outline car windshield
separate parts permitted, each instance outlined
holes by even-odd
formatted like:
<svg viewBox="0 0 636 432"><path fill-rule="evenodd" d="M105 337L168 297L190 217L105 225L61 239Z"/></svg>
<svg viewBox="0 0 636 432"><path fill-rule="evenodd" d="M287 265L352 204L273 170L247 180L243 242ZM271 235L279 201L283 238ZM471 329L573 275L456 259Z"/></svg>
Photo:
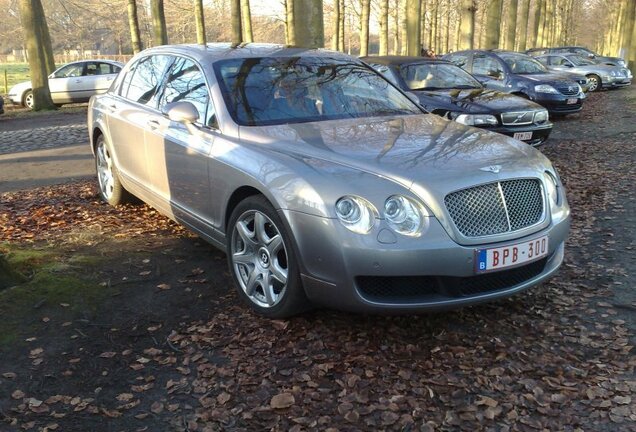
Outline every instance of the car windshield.
<svg viewBox="0 0 636 432"><path fill-rule="evenodd" d="M547 70L541 63L534 59L528 56L501 56L514 74L532 74L545 73Z"/></svg>
<svg viewBox="0 0 636 432"><path fill-rule="evenodd" d="M255 58L231 59L215 63L215 70L228 110L237 123L244 126L257 126L307 122L336 119L381 116L423 114L420 109L391 84L376 73L358 62L324 57L295 57L273 58Z"/></svg>
<svg viewBox="0 0 636 432"><path fill-rule="evenodd" d="M405 82L410 90L424 90L469 88L482 88L481 84L468 73L459 67L451 64L427 63L413 64L400 67L400 73Z"/></svg>
<svg viewBox="0 0 636 432"><path fill-rule="evenodd" d="M593 65L596 63L595 62L587 58L585 58L579 55L571 55L573 56L568 56L567 59L571 61L575 66L580 66Z"/></svg>

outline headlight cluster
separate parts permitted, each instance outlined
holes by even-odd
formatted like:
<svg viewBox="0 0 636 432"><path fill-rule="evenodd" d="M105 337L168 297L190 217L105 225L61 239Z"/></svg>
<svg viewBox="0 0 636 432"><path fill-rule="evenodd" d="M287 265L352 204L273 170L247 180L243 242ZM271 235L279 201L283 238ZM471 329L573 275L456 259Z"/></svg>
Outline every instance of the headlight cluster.
<svg viewBox="0 0 636 432"><path fill-rule="evenodd" d="M487 114L467 114L451 113L449 117L459 123L472 126L494 125L498 125L498 121L495 116Z"/></svg>
<svg viewBox="0 0 636 432"><path fill-rule="evenodd" d="M612 77L614 77L618 76L618 72L616 70L612 70L610 73Z"/></svg>
<svg viewBox="0 0 636 432"><path fill-rule="evenodd" d="M549 171L545 171L544 174L545 183L549 199L552 206L560 206L562 202L561 189L557 177Z"/></svg>
<svg viewBox="0 0 636 432"><path fill-rule="evenodd" d="M428 227L428 213L424 206L409 198L401 195L393 195L385 201L383 216L392 230L402 235L413 237L419 237ZM380 214L373 204L363 198L356 196L343 196L336 203L335 210L338 218L344 226L353 232L360 234L366 234L370 232Z"/></svg>
<svg viewBox="0 0 636 432"><path fill-rule="evenodd" d="M537 124L542 124L548 121L549 119L549 115L547 110L540 110L535 113L534 118L534 123Z"/></svg>
<svg viewBox="0 0 636 432"><path fill-rule="evenodd" d="M362 198L354 196L345 196L336 201L336 214L345 227L356 233L365 234L369 232L375 223L375 220L378 214L373 204Z"/></svg>
<svg viewBox="0 0 636 432"><path fill-rule="evenodd" d="M558 94L558 92L553 86L546 84L539 84L541 85L536 85L534 88L535 92L541 93Z"/></svg>

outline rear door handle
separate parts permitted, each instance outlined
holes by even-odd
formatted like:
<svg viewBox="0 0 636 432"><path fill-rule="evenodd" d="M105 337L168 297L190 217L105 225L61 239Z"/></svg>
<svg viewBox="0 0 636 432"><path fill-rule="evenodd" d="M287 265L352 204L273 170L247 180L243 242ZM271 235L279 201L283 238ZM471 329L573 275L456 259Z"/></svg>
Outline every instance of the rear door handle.
<svg viewBox="0 0 636 432"><path fill-rule="evenodd" d="M151 119L147 120L147 125L151 130L155 130L159 128L161 125L161 124L158 120L154 119Z"/></svg>

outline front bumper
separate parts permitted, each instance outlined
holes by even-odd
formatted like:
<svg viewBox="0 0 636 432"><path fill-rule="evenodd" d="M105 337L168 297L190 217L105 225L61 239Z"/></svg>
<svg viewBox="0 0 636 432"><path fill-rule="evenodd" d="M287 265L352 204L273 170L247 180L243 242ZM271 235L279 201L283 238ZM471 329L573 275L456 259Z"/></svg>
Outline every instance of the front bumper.
<svg viewBox="0 0 636 432"><path fill-rule="evenodd" d="M552 122L547 122L539 125L535 124L517 126L507 125L503 125L493 128L488 128L488 130L508 136L513 137L518 133L525 133L529 132L532 134L530 138L520 140L534 146L541 144L547 140L552 130L553 126Z"/></svg>
<svg viewBox="0 0 636 432"><path fill-rule="evenodd" d="M409 238L393 234L383 222L370 235L353 235L336 220L327 219L296 212L283 211L295 234L296 245L301 263L303 286L308 297L312 302L337 309L361 312L411 312L445 310L492 300L512 295L536 285L554 273L563 261L564 245L569 229L569 210L564 209L559 219L551 223L547 228L513 241L473 246L462 246L453 241L436 219L432 217L429 230L420 238ZM549 236L549 250L548 257L517 268L480 275L475 274L475 249L504 246L544 236ZM396 295L393 288L407 284L408 296ZM396 243L386 243L392 233ZM378 286L389 286L388 291L378 290Z"/></svg>
<svg viewBox="0 0 636 432"><path fill-rule="evenodd" d="M536 93L533 101L538 103L546 108L550 114L569 114L578 112L582 110L583 102L585 96L581 91L578 95L567 96L562 94L542 93ZM573 100L577 101L574 103L567 103Z"/></svg>
<svg viewBox="0 0 636 432"><path fill-rule="evenodd" d="M8 93L8 96L9 100L15 105L21 105L22 101L21 99L21 95Z"/></svg>
<svg viewBox="0 0 636 432"><path fill-rule="evenodd" d="M613 76L606 77L602 77L602 88L612 88L623 87L631 85L632 79L631 73L629 73L628 76L613 77Z"/></svg>

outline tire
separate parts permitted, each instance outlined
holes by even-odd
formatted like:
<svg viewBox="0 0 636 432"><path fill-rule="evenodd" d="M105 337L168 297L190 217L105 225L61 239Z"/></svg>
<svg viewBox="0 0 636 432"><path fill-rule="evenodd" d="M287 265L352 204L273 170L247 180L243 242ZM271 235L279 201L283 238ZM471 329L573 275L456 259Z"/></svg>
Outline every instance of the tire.
<svg viewBox="0 0 636 432"><path fill-rule="evenodd" d="M25 93L23 97L23 101L22 105L27 108L31 110L33 110L34 104L33 96L33 92L34 91L30 90Z"/></svg>
<svg viewBox="0 0 636 432"><path fill-rule="evenodd" d="M588 79L590 83L588 91L590 92L594 92L599 91L602 89L602 82L601 78L597 75L593 74L587 76Z"/></svg>
<svg viewBox="0 0 636 432"><path fill-rule="evenodd" d="M278 214L266 198L260 195L254 195L245 199L238 204L231 214L226 235L229 270L233 277L239 295L255 312L270 318L287 318L302 312L309 307L300 278L299 264L292 245L292 238Z"/></svg>
<svg viewBox="0 0 636 432"><path fill-rule="evenodd" d="M118 170L113 159L111 146L105 141L103 134L96 139L95 152L95 164L97 173L99 194L102 199L111 205L115 206L130 201L131 196L121 183Z"/></svg>

